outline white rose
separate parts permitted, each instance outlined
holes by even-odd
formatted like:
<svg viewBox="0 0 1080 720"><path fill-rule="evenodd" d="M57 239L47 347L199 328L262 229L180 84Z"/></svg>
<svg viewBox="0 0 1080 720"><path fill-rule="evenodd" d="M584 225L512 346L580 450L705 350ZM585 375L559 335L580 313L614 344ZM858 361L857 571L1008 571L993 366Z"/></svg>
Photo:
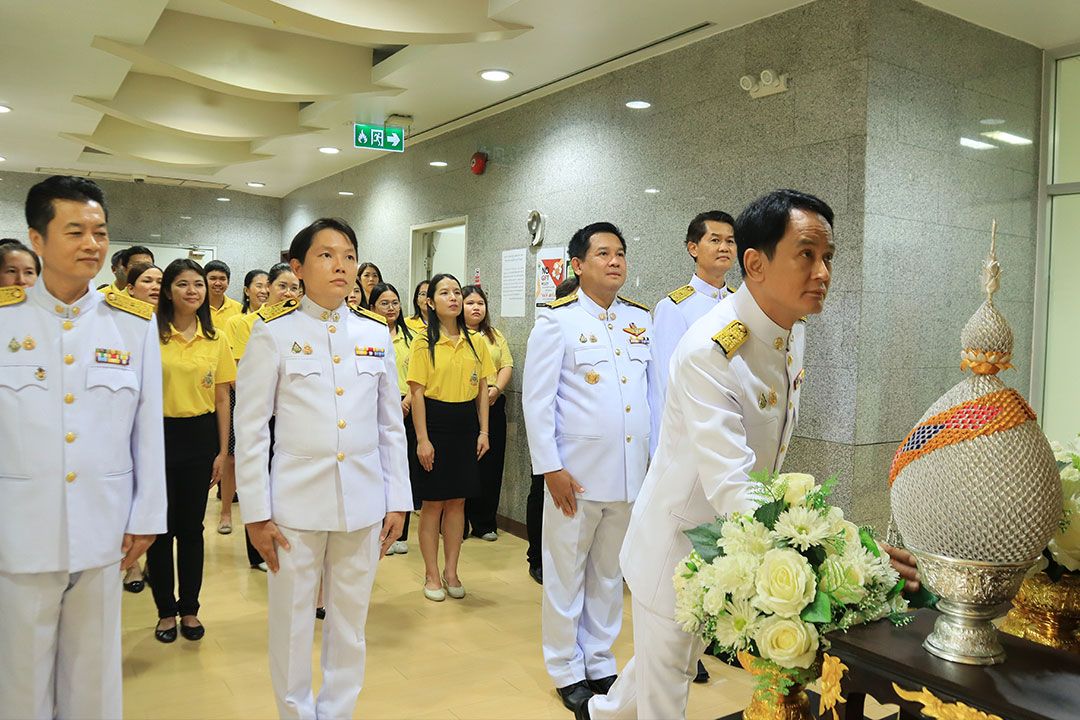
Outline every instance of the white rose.
<svg viewBox="0 0 1080 720"><path fill-rule="evenodd" d="M1049 542L1049 548L1056 562L1062 565L1070 571L1080 571L1080 495L1073 495L1065 500L1065 506L1070 522L1064 531L1059 531Z"/></svg>
<svg viewBox="0 0 1080 720"><path fill-rule="evenodd" d="M806 498L807 494L813 490L815 486L815 479L813 475L802 473L783 473L778 476L777 481L786 483L786 487L784 497L785 502L791 505L797 505L802 503Z"/></svg>
<svg viewBox="0 0 1080 720"><path fill-rule="evenodd" d="M813 599L816 592L815 576L811 567L805 558L793 549L772 549L766 553L756 575L755 585L757 594L754 599L755 605L764 611L785 617L796 617Z"/></svg>
<svg viewBox="0 0 1080 720"><path fill-rule="evenodd" d="M761 656L784 668L809 668L815 660L819 645L818 633L815 627L798 619L791 619L773 616L763 620L755 636L755 641Z"/></svg>

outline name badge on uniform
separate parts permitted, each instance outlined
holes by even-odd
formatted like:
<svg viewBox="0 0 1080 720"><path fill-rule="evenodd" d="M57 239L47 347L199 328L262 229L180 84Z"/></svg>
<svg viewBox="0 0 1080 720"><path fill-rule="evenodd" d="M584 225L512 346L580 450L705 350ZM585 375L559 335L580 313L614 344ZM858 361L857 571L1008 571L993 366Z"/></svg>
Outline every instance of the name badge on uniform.
<svg viewBox="0 0 1080 720"><path fill-rule="evenodd" d="M130 362L130 352L112 349L97 348L95 351L95 361L100 364L110 364L124 366L128 366Z"/></svg>
<svg viewBox="0 0 1080 720"><path fill-rule="evenodd" d="M357 356L376 357L385 357L385 348L372 347L368 346L366 347L356 346L355 353Z"/></svg>

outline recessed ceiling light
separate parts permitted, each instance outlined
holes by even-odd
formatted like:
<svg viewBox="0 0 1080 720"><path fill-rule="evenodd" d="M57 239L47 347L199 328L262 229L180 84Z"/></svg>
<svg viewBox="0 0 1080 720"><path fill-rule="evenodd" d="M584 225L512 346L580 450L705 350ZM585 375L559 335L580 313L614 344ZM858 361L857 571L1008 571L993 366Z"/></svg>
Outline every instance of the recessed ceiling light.
<svg viewBox="0 0 1080 720"><path fill-rule="evenodd" d="M435 160L437 161L432 161L428 164L433 167L447 167L448 163L444 161Z"/></svg>
<svg viewBox="0 0 1080 720"><path fill-rule="evenodd" d="M217 201L222 202L229 202L231 199L227 197L219 197L218 196Z"/></svg>
<svg viewBox="0 0 1080 720"><path fill-rule="evenodd" d="M188 220L192 219L192 216L182 215L181 214L180 219L184 220Z"/></svg>
<svg viewBox="0 0 1080 720"><path fill-rule="evenodd" d="M965 147L982 150L989 149L994 149L996 146L992 144L964 137L960 137L960 144Z"/></svg>
<svg viewBox="0 0 1080 720"><path fill-rule="evenodd" d="M660 191L656 188L651 187L645 189L644 192L648 194L658 194Z"/></svg>
<svg viewBox="0 0 1080 720"><path fill-rule="evenodd" d="M993 126L994 125L1000 125L1005 123L1005 119L995 118L985 118L980 120L980 124Z"/></svg>
<svg viewBox="0 0 1080 720"><path fill-rule="evenodd" d="M265 183L261 182L254 181L250 181L246 183L248 187L256 188L260 188L265 187Z"/></svg>
<svg viewBox="0 0 1080 720"><path fill-rule="evenodd" d="M9 106L0 104L0 114L4 114L9 113L13 110Z"/></svg>
<svg viewBox="0 0 1080 720"><path fill-rule="evenodd" d="M512 73L506 70L500 69L488 69L480 72L479 74L482 79L493 82L502 82L508 80L512 75Z"/></svg>
<svg viewBox="0 0 1080 720"><path fill-rule="evenodd" d="M355 194L354 192L350 191L338 191L338 194L342 196L354 196Z"/></svg>
<svg viewBox="0 0 1080 720"><path fill-rule="evenodd" d="M2 156L0 156L0 162L2 162L6 161L6 158Z"/></svg>
<svg viewBox="0 0 1080 720"><path fill-rule="evenodd" d="M1028 145L1032 144L1032 140L1003 131L991 131L980 134L986 137L1013 145Z"/></svg>
<svg viewBox="0 0 1080 720"><path fill-rule="evenodd" d="M625 104L626 107L632 109L646 109L651 107L651 103L643 100L632 100Z"/></svg>
<svg viewBox="0 0 1080 720"><path fill-rule="evenodd" d="M341 151L335 147L323 146L318 148L319 152L332 155L337 154Z"/></svg>
<svg viewBox="0 0 1080 720"><path fill-rule="evenodd" d="M151 232L150 237L155 238L160 238L162 234L158 233L152 233Z"/></svg>

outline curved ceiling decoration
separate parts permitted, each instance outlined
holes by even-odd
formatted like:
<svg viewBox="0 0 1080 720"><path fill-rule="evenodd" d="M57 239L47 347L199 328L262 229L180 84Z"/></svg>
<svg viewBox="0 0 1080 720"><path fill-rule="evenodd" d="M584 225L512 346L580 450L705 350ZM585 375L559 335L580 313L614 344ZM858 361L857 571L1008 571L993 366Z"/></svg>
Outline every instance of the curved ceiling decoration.
<svg viewBox="0 0 1080 720"><path fill-rule="evenodd" d="M440 44L478 42L510 39L530 30L528 26L499 22L489 18L489 0L222 0L227 4L260 16L282 26L316 34L337 41L365 45Z"/></svg>
<svg viewBox="0 0 1080 720"><path fill-rule="evenodd" d="M109 116L104 116L92 134L61 133L61 137L116 156L132 158L170 166L176 169L207 169L270 158L270 155L254 153L249 141L198 140L178 137L170 133L150 129Z"/></svg>
<svg viewBox="0 0 1080 720"><path fill-rule="evenodd" d="M300 104L293 102L273 102L254 100L216 92L175 79L132 72L128 74L111 100L74 96L74 102L104 114L145 128L172 133L178 136L209 140L253 140L318 131L326 128L304 126L300 119Z"/></svg>
<svg viewBox="0 0 1080 720"><path fill-rule="evenodd" d="M307 102L354 94L397 95L402 89L376 85L371 80L372 52L369 48L166 10L143 45L135 45L99 36L94 38L91 46L131 62L135 72L171 77L210 90L253 100Z"/></svg>

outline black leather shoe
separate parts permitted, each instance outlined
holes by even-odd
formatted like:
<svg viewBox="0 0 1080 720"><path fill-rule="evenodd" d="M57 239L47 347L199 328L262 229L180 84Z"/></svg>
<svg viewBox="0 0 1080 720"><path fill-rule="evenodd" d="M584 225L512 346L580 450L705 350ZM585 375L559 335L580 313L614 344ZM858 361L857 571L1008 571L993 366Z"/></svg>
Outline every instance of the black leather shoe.
<svg viewBox="0 0 1080 720"><path fill-rule="evenodd" d="M573 709L575 720L591 720L588 707L589 705L589 698L586 698L578 703Z"/></svg>
<svg viewBox="0 0 1080 720"><path fill-rule="evenodd" d="M589 688L594 694L601 695L606 695L617 678L617 675L613 675L594 680L590 679L586 680Z"/></svg>
<svg viewBox="0 0 1080 720"><path fill-rule="evenodd" d="M565 707L572 712L576 712L576 707L583 703L587 703L588 699L594 694L585 679L564 687L557 688L557 692Z"/></svg>
<svg viewBox="0 0 1080 720"><path fill-rule="evenodd" d="M145 584L143 580L136 580L138 581L127 582L123 583L123 587L125 591L136 594L141 592L144 588Z"/></svg>
<svg viewBox="0 0 1080 720"><path fill-rule="evenodd" d="M532 579L538 584L543 585L543 573L542 566L530 566L529 570L529 574Z"/></svg>
<svg viewBox="0 0 1080 720"><path fill-rule="evenodd" d="M155 628L154 637L160 642L167 644L175 642L177 638L177 629L175 625L174 627L164 630Z"/></svg>
<svg viewBox="0 0 1080 720"><path fill-rule="evenodd" d="M181 624L179 626L181 635L186 639L190 641L197 641L203 638L205 631L204 626L200 625L192 627Z"/></svg>
<svg viewBox="0 0 1080 720"><path fill-rule="evenodd" d="M694 683L701 684L707 683L710 678L709 672L707 670L701 660L698 660L697 667L697 673L693 681Z"/></svg>
<svg viewBox="0 0 1080 720"><path fill-rule="evenodd" d="M324 620L326 616L326 612L324 607L318 607L315 611L316 618L320 620Z"/></svg>

